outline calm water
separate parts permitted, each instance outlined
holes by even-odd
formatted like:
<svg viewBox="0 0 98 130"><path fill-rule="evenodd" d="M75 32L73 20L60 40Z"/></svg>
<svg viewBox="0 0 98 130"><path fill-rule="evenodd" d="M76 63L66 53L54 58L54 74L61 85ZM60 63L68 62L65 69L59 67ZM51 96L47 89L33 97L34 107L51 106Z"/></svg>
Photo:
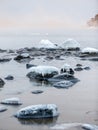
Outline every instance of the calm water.
<svg viewBox="0 0 98 130"><path fill-rule="evenodd" d="M52 86L39 82L30 82L26 75L28 71L26 68L26 63L17 63L16 61L12 60L10 62L6 63L0 63L0 77L4 79L4 77L10 74L14 76L16 78L12 81L5 81L6 83L3 88L0 88L0 101L3 99L13 97L19 97L23 103L23 105L17 107L9 106L5 106L9 109L6 112L0 113L0 130L27 130L25 129L34 130L50 130L50 127L58 123L87 123L94 124L98 125L98 71L98 62L87 61L83 61L78 58L70 57L66 57L65 60L56 60L48 61L43 58L40 57L35 59L30 62L31 63L39 65L52 65L57 67L60 69L61 65L67 63L72 65L73 68L78 63L84 64L82 65L87 66L88 66L92 69L88 71L85 70L81 72L77 72L75 73L75 77L79 78L81 82L79 82L72 87L68 89L57 89L52 87ZM51 40L51 41L59 44L68 38L73 38L79 42L80 42L82 48L88 46L98 48L98 42L97 33L95 30L91 30L83 31L79 32L70 32L70 31L65 33L67 34L59 35L36 35L36 36L31 34L27 35L25 34L21 35L11 34L1 34L0 37L0 48L5 49L12 49L24 47L31 47L37 45L38 42L43 39L47 39ZM35 120L29 121L19 120L13 117L17 110L26 106L36 104L43 104L46 103L53 103L57 104L60 114L58 118L57 119L39 120ZM32 94L31 91L35 90L39 89L44 91L44 93L37 95ZM77 130L79 128L73 128L70 130Z"/></svg>

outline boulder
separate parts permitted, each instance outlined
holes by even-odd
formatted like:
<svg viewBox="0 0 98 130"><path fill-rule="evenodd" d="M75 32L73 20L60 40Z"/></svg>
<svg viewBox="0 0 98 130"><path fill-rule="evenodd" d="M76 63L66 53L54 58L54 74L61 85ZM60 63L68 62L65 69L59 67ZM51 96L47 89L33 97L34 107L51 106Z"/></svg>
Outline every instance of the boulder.
<svg viewBox="0 0 98 130"><path fill-rule="evenodd" d="M25 53L21 54L18 55L13 59L19 62L26 60L30 59L28 60L32 59L28 53Z"/></svg>
<svg viewBox="0 0 98 130"><path fill-rule="evenodd" d="M26 75L31 79L44 80L45 80L54 76L55 74L56 76L59 72L59 69L53 66L35 66L37 67L32 67L29 69L29 73Z"/></svg>
<svg viewBox="0 0 98 130"><path fill-rule="evenodd" d="M65 73L66 72L73 75L74 73L74 71L69 64L64 64L61 68L61 73Z"/></svg>
<svg viewBox="0 0 98 130"><path fill-rule="evenodd" d="M98 49L93 48L89 47L87 47L85 48L81 51L82 56L83 55L85 55L85 57L90 56L98 56Z"/></svg>
<svg viewBox="0 0 98 130"><path fill-rule="evenodd" d="M64 80L66 81L61 81L53 84L54 87L59 88L66 88L66 89L74 85L74 83L70 81Z"/></svg>
<svg viewBox="0 0 98 130"><path fill-rule="evenodd" d="M58 114L58 109L56 105L54 104L37 104L39 105L35 105L29 106L19 110L15 115L15 117L22 119L30 119L33 118L31 119L42 118L51 118L56 117L60 114Z"/></svg>
<svg viewBox="0 0 98 130"><path fill-rule="evenodd" d="M80 49L80 45L76 40L72 39L69 39L65 41L61 46L63 48L69 51L79 51Z"/></svg>
<svg viewBox="0 0 98 130"><path fill-rule="evenodd" d="M20 99L15 97L16 98L11 98L5 99L1 101L1 104L12 105L21 105L22 103L21 104Z"/></svg>
<svg viewBox="0 0 98 130"><path fill-rule="evenodd" d="M0 112L3 112L7 110L7 108L3 106L0 106Z"/></svg>
<svg viewBox="0 0 98 130"><path fill-rule="evenodd" d="M5 82L0 78L0 87L4 86Z"/></svg>

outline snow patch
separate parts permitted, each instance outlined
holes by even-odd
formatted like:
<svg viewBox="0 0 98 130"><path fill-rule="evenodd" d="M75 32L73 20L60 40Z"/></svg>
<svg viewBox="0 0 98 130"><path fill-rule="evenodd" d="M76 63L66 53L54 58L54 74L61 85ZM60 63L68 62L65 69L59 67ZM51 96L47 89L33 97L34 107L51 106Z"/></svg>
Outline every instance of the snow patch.
<svg viewBox="0 0 98 130"><path fill-rule="evenodd" d="M98 49L87 47L83 49L82 52L83 53L98 53Z"/></svg>

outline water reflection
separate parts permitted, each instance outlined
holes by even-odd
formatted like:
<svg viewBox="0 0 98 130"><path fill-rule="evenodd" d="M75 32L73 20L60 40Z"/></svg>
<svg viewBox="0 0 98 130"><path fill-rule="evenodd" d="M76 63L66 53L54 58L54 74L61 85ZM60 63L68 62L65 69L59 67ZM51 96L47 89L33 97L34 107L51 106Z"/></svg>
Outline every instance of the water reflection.
<svg viewBox="0 0 98 130"><path fill-rule="evenodd" d="M58 117L53 117L55 118L47 118L41 119L43 118L39 119L18 119L19 122L23 125L33 125L31 124L36 125L54 125L56 122Z"/></svg>

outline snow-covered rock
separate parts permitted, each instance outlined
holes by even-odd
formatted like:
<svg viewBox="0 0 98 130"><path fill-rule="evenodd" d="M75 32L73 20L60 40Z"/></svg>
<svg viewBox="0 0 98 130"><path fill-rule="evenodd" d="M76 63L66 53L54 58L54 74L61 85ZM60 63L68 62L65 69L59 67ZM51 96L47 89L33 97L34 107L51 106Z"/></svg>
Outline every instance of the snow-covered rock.
<svg viewBox="0 0 98 130"><path fill-rule="evenodd" d="M69 50L80 50L80 45L76 40L72 39L69 39L65 41L61 46L63 48Z"/></svg>
<svg viewBox="0 0 98 130"><path fill-rule="evenodd" d="M15 97L11 98L5 99L1 101L1 104L14 105L21 105L23 103L21 103L19 98Z"/></svg>
<svg viewBox="0 0 98 130"><path fill-rule="evenodd" d="M88 130L98 130L98 126L89 124L83 124L82 127L83 129Z"/></svg>
<svg viewBox="0 0 98 130"><path fill-rule="evenodd" d="M40 81L40 79L53 77L55 75L59 73L59 69L53 66L35 66L37 67L32 67L29 69L29 73L26 75L31 79L39 79Z"/></svg>
<svg viewBox="0 0 98 130"><path fill-rule="evenodd" d="M74 72L72 68L69 64L64 64L61 68L61 73L68 72L70 74L74 74Z"/></svg>
<svg viewBox="0 0 98 130"><path fill-rule="evenodd" d="M15 117L20 118L26 119L33 118L31 119L42 118L47 118L51 117L51 118L55 117L59 115L57 106L54 104L41 104L37 105L34 105L23 108L18 111L15 115Z"/></svg>
<svg viewBox="0 0 98 130"><path fill-rule="evenodd" d="M66 81L61 81L54 84L53 85L54 87L59 88L68 88L74 85L74 83L70 81L64 80Z"/></svg>
<svg viewBox="0 0 98 130"><path fill-rule="evenodd" d="M53 43L50 41L46 39L44 39L40 41L38 47L39 48L49 48L54 49L58 47Z"/></svg>
<svg viewBox="0 0 98 130"><path fill-rule="evenodd" d="M0 112L3 112L7 110L7 108L3 106L0 106Z"/></svg>
<svg viewBox="0 0 98 130"><path fill-rule="evenodd" d="M85 48L80 52L83 54L98 54L98 49L87 47Z"/></svg>

